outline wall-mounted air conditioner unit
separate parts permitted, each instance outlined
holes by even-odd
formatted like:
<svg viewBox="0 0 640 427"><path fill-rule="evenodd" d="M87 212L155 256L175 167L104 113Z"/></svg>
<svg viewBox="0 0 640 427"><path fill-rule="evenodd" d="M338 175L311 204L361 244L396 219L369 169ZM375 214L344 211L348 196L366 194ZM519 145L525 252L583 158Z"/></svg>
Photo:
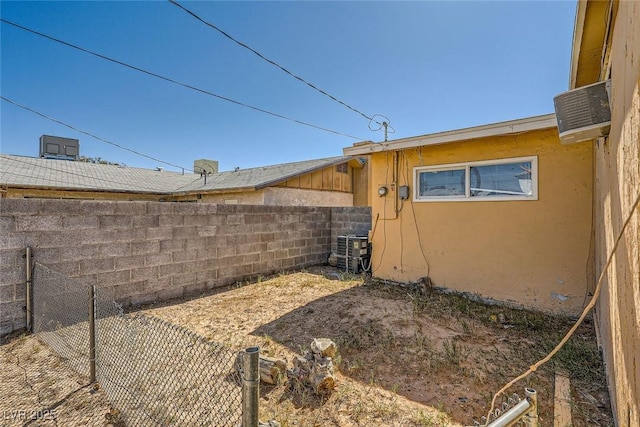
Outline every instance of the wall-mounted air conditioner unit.
<svg viewBox="0 0 640 427"><path fill-rule="evenodd" d="M556 96L554 102L560 139L562 144L570 144L594 139L608 135L610 129L611 115L609 100L610 79L566 92Z"/></svg>

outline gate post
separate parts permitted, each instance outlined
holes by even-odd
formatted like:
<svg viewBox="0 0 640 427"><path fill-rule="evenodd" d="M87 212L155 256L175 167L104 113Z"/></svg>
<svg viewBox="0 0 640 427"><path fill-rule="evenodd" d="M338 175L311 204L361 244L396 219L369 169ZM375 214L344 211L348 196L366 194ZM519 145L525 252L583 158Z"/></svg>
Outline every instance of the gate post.
<svg viewBox="0 0 640 427"><path fill-rule="evenodd" d="M242 398L242 427L258 427L259 382L259 355L260 351L259 347L251 347L246 349L243 355L243 375Z"/></svg>
<svg viewBox="0 0 640 427"><path fill-rule="evenodd" d="M96 348L95 329L95 285L91 285L89 288L89 350L90 376L90 383L94 383L96 380L96 357L95 352Z"/></svg>
<svg viewBox="0 0 640 427"><path fill-rule="evenodd" d="M28 332L32 332L33 328L33 318L32 295L32 286L33 282L32 277L32 264L31 260L32 256L32 248L29 246L27 246L25 255L26 263L26 324L26 328Z"/></svg>

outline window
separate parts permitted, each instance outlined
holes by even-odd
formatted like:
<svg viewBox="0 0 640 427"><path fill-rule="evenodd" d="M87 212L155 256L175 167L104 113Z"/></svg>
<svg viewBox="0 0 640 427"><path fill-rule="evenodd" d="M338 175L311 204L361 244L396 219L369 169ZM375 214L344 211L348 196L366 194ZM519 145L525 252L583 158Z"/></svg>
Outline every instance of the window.
<svg viewBox="0 0 640 427"><path fill-rule="evenodd" d="M415 168L415 187L414 201L460 201L483 200L537 200L537 157L516 158L423 167Z"/></svg>
<svg viewBox="0 0 640 427"><path fill-rule="evenodd" d="M465 193L465 178L466 172L464 168L458 168L454 169L444 169L424 170L419 173L419 189L418 197L425 197L429 198L434 197L442 198L459 197L464 197Z"/></svg>

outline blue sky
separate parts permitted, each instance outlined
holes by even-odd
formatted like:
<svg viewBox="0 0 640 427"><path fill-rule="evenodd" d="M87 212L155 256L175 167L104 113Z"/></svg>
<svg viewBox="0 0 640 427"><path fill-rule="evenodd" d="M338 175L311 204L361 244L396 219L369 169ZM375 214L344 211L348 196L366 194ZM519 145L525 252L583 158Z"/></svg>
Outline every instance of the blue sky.
<svg viewBox="0 0 640 427"><path fill-rule="evenodd" d="M1 94L5 97L108 140L171 163L191 169L195 158L218 159L221 171L339 155L343 148L361 140L383 141L382 131L371 132L367 119L324 96L263 61L166 1L124 2L0 2L1 18L118 60L191 85L272 112L358 138L337 135L267 115L163 81L89 55L1 23ZM369 116L380 113L389 118L394 131L389 140L543 114L553 113L553 97L567 89L576 1L539 1L309 2L186 2L181 4L281 65ZM161 164L96 140L1 101L0 152L38 157L38 138L46 134L80 139L80 154L151 169Z"/></svg>

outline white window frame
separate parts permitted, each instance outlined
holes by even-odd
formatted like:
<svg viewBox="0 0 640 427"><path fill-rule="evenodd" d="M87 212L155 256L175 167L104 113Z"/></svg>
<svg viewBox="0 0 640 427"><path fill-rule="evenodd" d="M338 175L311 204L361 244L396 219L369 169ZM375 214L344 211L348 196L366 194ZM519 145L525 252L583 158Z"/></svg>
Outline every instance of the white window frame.
<svg viewBox="0 0 640 427"><path fill-rule="evenodd" d="M447 164L443 164L428 166L414 167L413 180L414 187L413 196L413 202L457 202L508 201L538 200L538 156L528 156L526 157L519 157L479 161ZM531 195L491 196L473 197L470 193L470 168L478 166L494 165L520 162L531 162ZM439 196L419 196L419 177L421 172L437 172L451 170L454 169L465 169L465 195Z"/></svg>

